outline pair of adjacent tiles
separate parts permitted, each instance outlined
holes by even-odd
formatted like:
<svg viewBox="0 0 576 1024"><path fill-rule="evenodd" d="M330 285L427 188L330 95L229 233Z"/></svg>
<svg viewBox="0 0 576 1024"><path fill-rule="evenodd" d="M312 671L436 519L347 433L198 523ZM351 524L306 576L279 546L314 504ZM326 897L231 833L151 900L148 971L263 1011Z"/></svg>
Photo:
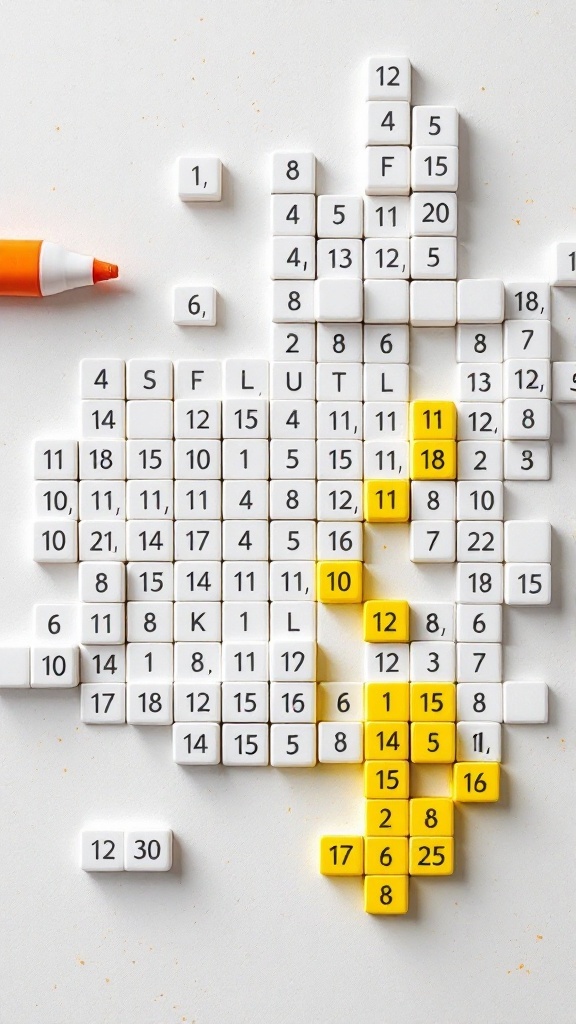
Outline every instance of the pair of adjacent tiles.
<svg viewBox="0 0 576 1024"><path fill-rule="evenodd" d="M141 830L93 829L83 830L81 834L81 844L80 865L83 870L89 872L115 872L122 871L139 872L146 871L163 872L171 870L172 862L173 834L171 830L145 827Z"/></svg>

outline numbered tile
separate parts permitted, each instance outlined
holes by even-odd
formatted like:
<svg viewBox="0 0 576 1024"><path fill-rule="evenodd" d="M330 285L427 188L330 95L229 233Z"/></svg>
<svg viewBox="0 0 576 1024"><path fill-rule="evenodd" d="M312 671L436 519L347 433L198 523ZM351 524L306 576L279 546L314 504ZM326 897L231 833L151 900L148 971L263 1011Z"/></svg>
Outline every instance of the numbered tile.
<svg viewBox="0 0 576 1024"><path fill-rule="evenodd" d="M317 323L317 362L342 362L354 363L362 361L363 329L361 324L343 324Z"/></svg>
<svg viewBox="0 0 576 1024"><path fill-rule="evenodd" d="M171 683L173 678L173 645L167 642L163 643L149 641L142 643L128 643L126 648L127 656L126 677L127 683L136 683L145 681L149 685L156 682Z"/></svg>
<svg viewBox="0 0 576 1024"><path fill-rule="evenodd" d="M338 722L342 721L357 722L364 719L363 693L364 684L359 682L343 683L336 683L324 682L318 684L317 690L318 694L318 721Z"/></svg>
<svg viewBox="0 0 576 1024"><path fill-rule="evenodd" d="M225 682L264 680L268 678L268 643L259 641L246 640L244 641L225 641L222 646L222 677Z"/></svg>
<svg viewBox="0 0 576 1024"><path fill-rule="evenodd" d="M456 524L452 521L445 521L437 520L433 522L426 520L418 521L413 519L410 525L410 559L414 562L454 562L456 557Z"/></svg>
<svg viewBox="0 0 576 1024"><path fill-rule="evenodd" d="M271 193L315 193L316 160L314 154L310 152L288 151L284 152L280 151L273 153L271 157Z"/></svg>
<svg viewBox="0 0 576 1024"><path fill-rule="evenodd" d="M506 440L504 444L504 476L506 480L550 480L550 444L546 441Z"/></svg>
<svg viewBox="0 0 576 1024"><path fill-rule="evenodd" d="M94 684L107 688L109 683L122 684L126 682L126 649L124 645L116 647L91 645L80 647L80 683Z"/></svg>
<svg viewBox="0 0 576 1024"><path fill-rule="evenodd" d="M503 718L502 705L503 688L501 683L462 683L457 686L457 721L473 721L502 722Z"/></svg>
<svg viewBox="0 0 576 1024"><path fill-rule="evenodd" d="M409 905L409 896L408 875L400 874L395 875L389 874L379 874L377 875L366 875L364 879L364 912L373 915L386 915L407 914Z"/></svg>
<svg viewBox="0 0 576 1024"><path fill-rule="evenodd" d="M454 326L456 322L456 286L454 281L413 281L410 286L410 322L413 326L428 327Z"/></svg>
<svg viewBox="0 0 576 1024"><path fill-rule="evenodd" d="M222 557L222 544L221 540L222 526L220 520L184 520L175 522L174 539L174 555L176 560L189 560L216 561ZM187 600L194 591L188 586L181 586L176 595L176 600ZM178 577L181 584L182 577ZM220 600L216 596L214 600ZM189 570L193 569L189 565Z"/></svg>
<svg viewBox="0 0 576 1024"><path fill-rule="evenodd" d="M530 682L506 681L503 688L503 713L504 721L508 724L542 724L548 722L548 685L543 682Z"/></svg>
<svg viewBox="0 0 576 1024"><path fill-rule="evenodd" d="M222 197L222 161L216 156L197 156L193 155L180 157L177 164L178 194L180 199L186 202L211 201L220 201Z"/></svg>
<svg viewBox="0 0 576 1024"><path fill-rule="evenodd" d="M79 483L79 514L81 520L125 520L127 511L126 496L126 483L122 480L108 480L101 483L94 481L84 480Z"/></svg>
<svg viewBox="0 0 576 1024"><path fill-rule="evenodd" d="M362 481L356 480L340 485L332 481L319 481L317 487L317 512L319 520L346 521L362 520L363 516Z"/></svg>
<svg viewBox="0 0 576 1024"><path fill-rule="evenodd" d="M129 360L126 367L127 379L127 387L126 398L131 399L171 399L173 395L173 365L170 359L153 359L135 358Z"/></svg>
<svg viewBox="0 0 576 1024"><path fill-rule="evenodd" d="M224 602L231 601L264 601L268 599L269 587L268 577L269 573L269 565L268 561L254 562L249 565L244 561L229 561L223 563L222 571L223 581L222 593ZM290 572L295 563L290 563Z"/></svg>
<svg viewBox="0 0 576 1024"><path fill-rule="evenodd" d="M435 145L416 145L412 147L411 156L411 183L413 192L426 192L437 191L441 192L456 191L458 184L458 172L459 168L458 147L440 144L440 140L435 140Z"/></svg>
<svg viewBox="0 0 576 1024"><path fill-rule="evenodd" d="M472 520L457 523L457 556L459 562L503 562L503 523L495 521L487 522L483 520L476 521Z"/></svg>
<svg viewBox="0 0 576 1024"><path fill-rule="evenodd" d="M501 324L465 324L459 323L457 327L457 341L456 358L459 363L477 362L484 363L493 363L502 362L503 356L503 333Z"/></svg>
<svg viewBox="0 0 576 1024"><path fill-rule="evenodd" d="M81 854L80 865L82 870L89 872L107 872L124 870L124 835L123 831L107 830L83 830L81 834Z"/></svg>
<svg viewBox="0 0 576 1024"><path fill-rule="evenodd" d="M387 800L391 799L395 801L407 798L409 794L409 763L405 760L379 760L365 761L364 768L364 795L367 799L366 808L367 825L366 830L367 834L374 834L375 830L370 820L373 816L379 819L381 814L389 821L386 805L378 807L370 807L370 802L374 799L383 797ZM406 819L408 809L406 806Z"/></svg>
<svg viewBox="0 0 576 1024"><path fill-rule="evenodd" d="M126 513L128 519L156 519L163 518L174 519L174 502L173 498L174 486L172 480L159 480L151 482L144 480L128 480L126 487Z"/></svg>
<svg viewBox="0 0 576 1024"><path fill-rule="evenodd" d="M311 323L294 326L292 324L274 323L272 327L272 344L271 353L273 361L293 360L298 361L315 361L315 325Z"/></svg>
<svg viewBox="0 0 576 1024"><path fill-rule="evenodd" d="M376 721L407 722L410 715L410 684L406 682L390 683L364 683L365 711L364 717L368 721ZM331 684L320 684L327 686Z"/></svg>
<svg viewBox="0 0 576 1024"><path fill-rule="evenodd" d="M366 103L366 144L374 146L391 145L410 145L411 126L410 121L410 104L406 102L397 102L374 101Z"/></svg>
<svg viewBox="0 0 576 1024"><path fill-rule="evenodd" d="M61 481L57 482L43 481L35 481L34 487L35 518L52 520L58 518L73 520L78 520L78 481Z"/></svg>
<svg viewBox="0 0 576 1024"><path fill-rule="evenodd" d="M297 280L313 280L316 276L316 243L314 237L306 235L288 236L275 235L272 239L271 268L270 275L272 279Z"/></svg>
<svg viewBox="0 0 576 1024"><path fill-rule="evenodd" d="M316 229L316 198L313 194L281 193L271 195L271 234L280 236L293 235L301 236L306 235L315 235Z"/></svg>
<svg viewBox="0 0 576 1024"><path fill-rule="evenodd" d="M554 362L552 365L553 387L553 397L555 401L564 403L576 401L576 363L572 362Z"/></svg>
<svg viewBox="0 0 576 1024"><path fill-rule="evenodd" d="M460 402L458 406L458 436L460 440L481 440L491 438L500 440L503 435L503 423L502 404L494 402L475 402Z"/></svg>
<svg viewBox="0 0 576 1024"><path fill-rule="evenodd" d="M177 399L174 403L174 435L178 438L221 438L221 402L217 400L207 400Z"/></svg>
<svg viewBox="0 0 576 1024"><path fill-rule="evenodd" d="M436 481L432 483L421 481L412 481L411 486L412 520L453 520L455 516L455 505L456 485L449 481Z"/></svg>
<svg viewBox="0 0 576 1024"><path fill-rule="evenodd" d="M175 362L174 369L174 395L176 399L194 399L201 400L221 398L222 365L220 360L186 359L180 359ZM151 397L166 398L172 397L172 382L171 363L169 381L164 382L168 385L162 389L164 393L160 393ZM143 397L140 393L130 397Z"/></svg>
<svg viewBox="0 0 576 1024"><path fill-rule="evenodd" d="M200 482L188 481L175 481L174 488L174 514L176 520L196 520L213 521L221 519L222 501L222 485L220 481L207 479Z"/></svg>
<svg viewBox="0 0 576 1024"><path fill-rule="evenodd" d="M367 100L395 100L409 102L411 97L411 65L408 58L387 56L383 57L370 57L367 63Z"/></svg>
<svg viewBox="0 0 576 1024"><path fill-rule="evenodd" d="M124 643L125 637L125 611L124 604L111 604L95 603L93 604L83 604L80 609L80 643L85 644L119 645Z"/></svg>
<svg viewBox="0 0 576 1024"><path fill-rule="evenodd" d="M272 561L293 560L313 560L316 555L316 545L315 541L316 523L312 521L278 520L270 523L270 557Z"/></svg>
<svg viewBox="0 0 576 1024"><path fill-rule="evenodd" d="M362 277L363 263L363 246L360 238L343 238L341 239L319 239L316 244L317 252L317 277L322 279L329 278L345 278L358 279Z"/></svg>
<svg viewBox="0 0 576 1024"><path fill-rule="evenodd" d="M221 685L217 683L174 683L174 719L176 723L196 722L200 723L221 722ZM217 734L219 742L219 730Z"/></svg>
<svg viewBox="0 0 576 1024"><path fill-rule="evenodd" d="M290 560L286 561L274 561L270 563L270 601L310 601L315 599L315 573L316 563L312 561L301 561Z"/></svg>
<svg viewBox="0 0 576 1024"><path fill-rule="evenodd" d="M363 314L363 286L361 278L347 277L331 277L320 277L315 281L314 306L314 319L321 321L336 322L358 322L362 320Z"/></svg>
<svg viewBox="0 0 576 1024"><path fill-rule="evenodd" d="M174 596L176 601L187 601L220 602L222 598L222 566L220 561L213 560L209 561L179 561L175 563Z"/></svg>
<svg viewBox="0 0 576 1024"><path fill-rule="evenodd" d="M122 683L111 683L104 686L100 684L90 684L82 683L80 687L80 720L86 724L109 725L125 724L126 720L126 710L125 706L126 686Z"/></svg>
<svg viewBox="0 0 576 1024"><path fill-rule="evenodd" d="M458 453L458 479L479 481L488 480L493 481L502 479L504 471L504 444L500 441L485 441L474 440L470 441L459 441L457 445Z"/></svg>
<svg viewBox="0 0 576 1024"><path fill-rule="evenodd" d="M320 845L320 873L324 875L344 877L349 876L358 876L363 874L364 852L364 839L359 836L333 835L321 836Z"/></svg>
<svg viewBox="0 0 576 1024"><path fill-rule="evenodd" d="M220 763L221 757L221 726L215 722L208 721L204 723L190 722L174 722L172 729L173 761L182 765L215 765Z"/></svg>
<svg viewBox="0 0 576 1024"><path fill-rule="evenodd" d="M137 725L170 725L173 721L172 698L172 685L168 683L156 682L152 683L130 682L126 688L126 719L128 724Z"/></svg>
<svg viewBox="0 0 576 1024"><path fill-rule="evenodd" d="M529 521L509 520L504 525L504 557L507 562L533 562L543 563L551 561L551 523L544 521Z"/></svg>
<svg viewBox="0 0 576 1024"><path fill-rule="evenodd" d="M457 643L457 679L458 683L476 682L489 683L502 681L502 647L500 643L473 643Z"/></svg>
<svg viewBox="0 0 576 1024"><path fill-rule="evenodd" d="M436 722L431 728L429 723L423 722L412 722L410 730L410 754L412 762L425 764L432 763L452 763L455 759L455 725L450 722Z"/></svg>
<svg viewBox="0 0 576 1024"><path fill-rule="evenodd" d="M127 474L129 478L144 479L172 479L174 475L174 445L172 441L151 439L152 440L130 440L126 442L127 454ZM185 442L177 441L176 446L179 453L185 447L195 451L197 447L194 442ZM178 476L185 476L185 464L178 463ZM218 445L219 441L212 443Z"/></svg>
<svg viewBox="0 0 576 1024"><path fill-rule="evenodd" d="M179 440L175 442L174 448L176 477L180 479L220 479L222 475L221 459L222 451L222 441L208 439L204 441L188 440Z"/></svg>
<svg viewBox="0 0 576 1024"><path fill-rule="evenodd" d="M414 192L410 198L410 235L415 236L456 236L457 230L457 199L455 193L449 192Z"/></svg>
<svg viewBox="0 0 576 1024"><path fill-rule="evenodd" d="M456 639L465 643L479 641L490 644L495 643L499 645L502 641L502 607L498 605L488 605L458 604L457 609L457 616Z"/></svg>
<svg viewBox="0 0 576 1024"><path fill-rule="evenodd" d="M504 398L511 399L516 398L531 399L549 399L551 395L551 372L549 359L536 359L507 359L504 363Z"/></svg>
<svg viewBox="0 0 576 1024"><path fill-rule="evenodd" d="M129 561L158 562L165 562L173 559L173 526L172 521L158 520L131 520L126 525L126 553Z"/></svg>
<svg viewBox="0 0 576 1024"><path fill-rule="evenodd" d="M410 231L409 223L410 209L410 198L406 196L388 196L384 197L367 195L364 199L364 233L366 237L395 237L404 238L409 237Z"/></svg>
<svg viewBox="0 0 576 1024"><path fill-rule="evenodd" d="M106 358L102 359L94 358L88 358L80 360L80 395L81 399L110 400L125 399L125 363L122 359Z"/></svg>
<svg viewBox="0 0 576 1024"><path fill-rule="evenodd" d="M365 363L409 363L409 328L404 324L381 324L377 325L373 324L364 326L364 351L363 355Z"/></svg>
<svg viewBox="0 0 576 1024"><path fill-rule="evenodd" d="M34 442L33 458L34 462L34 480L75 480L78 476L78 441L39 439Z"/></svg>
<svg viewBox="0 0 576 1024"><path fill-rule="evenodd" d="M78 525L76 521L54 520L38 520L33 525L33 560L40 563L69 563L78 561Z"/></svg>
<svg viewBox="0 0 576 1024"><path fill-rule="evenodd" d="M78 660L78 648L70 646L65 647L49 646L34 646L31 651L31 664L30 687L75 687L79 683Z"/></svg>
<svg viewBox="0 0 576 1024"><path fill-rule="evenodd" d="M268 707L269 703L269 688L267 682L250 682L237 681L222 683L222 719L226 722L267 722L269 715Z"/></svg>
<svg viewBox="0 0 576 1024"><path fill-rule="evenodd" d="M459 520L503 520L503 484L498 479L481 483L462 481L457 482L457 516Z"/></svg>
<svg viewBox="0 0 576 1024"><path fill-rule="evenodd" d="M450 836L454 835L454 802L449 797L423 797L410 799L410 835Z"/></svg>
<svg viewBox="0 0 576 1024"><path fill-rule="evenodd" d="M427 642L423 641L410 643L410 679L416 681L425 681L431 679L435 682L453 682L456 678L456 645L450 642L440 641Z"/></svg>
<svg viewBox="0 0 576 1024"><path fill-rule="evenodd" d="M125 418L125 403L121 400L100 401L94 400L83 400L81 404L81 431L84 438L96 437L103 438L119 438L124 439L126 435Z"/></svg>
<svg viewBox="0 0 576 1024"><path fill-rule="evenodd" d="M440 683L435 681L427 683L414 682L410 684L410 717L411 721L432 722L452 722L455 718L456 688L455 683Z"/></svg>
<svg viewBox="0 0 576 1024"><path fill-rule="evenodd" d="M31 669L31 653L29 647L13 647L1 646L0 651L0 689L7 688L26 688L30 687Z"/></svg>
<svg viewBox="0 0 576 1024"><path fill-rule="evenodd" d="M317 556L319 560L348 560L363 561L363 529L361 523L353 523L341 524L330 522L318 522L317 527Z"/></svg>
<svg viewBox="0 0 576 1024"><path fill-rule="evenodd" d="M90 439L81 441L79 446L80 456L80 476L85 480L124 480L126 475L126 442L122 440L114 440L102 441Z"/></svg>
<svg viewBox="0 0 576 1024"><path fill-rule="evenodd" d="M411 836L409 842L409 872L411 876L428 876L435 877L454 874L454 837L436 837L432 840L427 836Z"/></svg>
<svg viewBox="0 0 576 1024"><path fill-rule="evenodd" d="M466 604L501 604L503 600L503 590L504 584L503 565L494 563L471 562L457 564L457 601Z"/></svg>
<svg viewBox="0 0 576 1024"><path fill-rule="evenodd" d="M459 323L474 324L482 323L495 324L501 323L504 319L504 286L502 281L490 279L482 280L459 280L458 285L458 319Z"/></svg>
<svg viewBox="0 0 576 1024"><path fill-rule="evenodd" d="M430 145L458 146L458 112L456 108L445 106L427 106L416 106L412 107L413 141L415 146Z"/></svg>
<svg viewBox="0 0 576 1024"><path fill-rule="evenodd" d="M362 413L363 407L361 402L342 403L338 402L317 402L317 435L319 439L345 439L362 438Z"/></svg>
<svg viewBox="0 0 576 1024"><path fill-rule="evenodd" d="M316 403L312 401L301 401L273 400L270 404L270 415L271 419L270 432L272 438L285 438L290 440L301 439L313 439L316 435Z"/></svg>
<svg viewBox="0 0 576 1024"><path fill-rule="evenodd" d="M269 520L269 489L268 480L256 480L224 480L223 487L223 518L237 520Z"/></svg>
<svg viewBox="0 0 576 1024"><path fill-rule="evenodd" d="M367 522L407 522L410 514L410 500L409 479L397 479L395 480L365 480L364 485L364 517Z"/></svg>
<svg viewBox="0 0 576 1024"><path fill-rule="evenodd" d="M275 323L301 323L306 324L316 320L314 303L315 285L313 281L296 282L277 280L272 283L272 318ZM360 315L355 319L361 319Z"/></svg>
<svg viewBox="0 0 576 1024"><path fill-rule="evenodd" d="M500 723L490 722L481 723L460 721L457 725L457 751L456 756L458 761L484 761L488 760L498 762L502 761L501 742L501 735L502 729Z"/></svg>
<svg viewBox="0 0 576 1024"><path fill-rule="evenodd" d="M513 282L506 285L506 319L540 320L550 320L550 285L546 282Z"/></svg>
<svg viewBox="0 0 576 1024"><path fill-rule="evenodd" d="M271 682L270 687L270 721L276 723L316 723L316 684L312 682L306 682L297 684L276 682Z"/></svg>
<svg viewBox="0 0 576 1024"><path fill-rule="evenodd" d="M168 829L143 829L143 830L126 831L124 838L124 862L126 871L169 871L172 866L172 831Z"/></svg>
<svg viewBox="0 0 576 1024"><path fill-rule="evenodd" d="M335 238L340 237L361 238L363 233L363 207L362 198L358 196L334 195L319 195L317 199L317 233L319 238Z"/></svg>
<svg viewBox="0 0 576 1024"><path fill-rule="evenodd" d="M410 636L413 641L431 641L437 638L446 641L453 641L455 637L454 614L454 607L453 603L419 602L410 603Z"/></svg>
<svg viewBox="0 0 576 1024"><path fill-rule="evenodd" d="M266 766L269 762L269 728L267 724L252 723L244 725L236 724L224 724L222 728L222 761L224 765L235 766Z"/></svg>
<svg viewBox="0 0 576 1024"><path fill-rule="evenodd" d="M300 639L294 640L274 640L270 644L270 681L316 681L316 641Z"/></svg>
<svg viewBox="0 0 576 1024"><path fill-rule="evenodd" d="M134 439L154 438L165 439L173 439L173 402L168 400L131 400L126 403L127 428L127 437Z"/></svg>
<svg viewBox="0 0 576 1024"><path fill-rule="evenodd" d="M385 280L373 279L364 281L364 320L366 324L408 324L410 317L410 291L408 281L404 280Z"/></svg>
<svg viewBox="0 0 576 1024"><path fill-rule="evenodd" d="M35 640L50 643L56 638L59 643L75 644L78 638L78 606L74 604L36 604L33 610L33 625Z"/></svg>
<svg viewBox="0 0 576 1024"><path fill-rule="evenodd" d="M481 802L495 802L499 799L500 791L500 764L492 761L482 762L459 762L453 766L453 797L455 801L476 803Z"/></svg>
<svg viewBox="0 0 576 1024"><path fill-rule="evenodd" d="M251 439L268 437L268 401L263 399L226 399L223 403L223 433L225 438L236 438Z"/></svg>
<svg viewBox="0 0 576 1024"><path fill-rule="evenodd" d="M455 279L457 275L457 245L455 237L428 237L416 236L411 239L410 246L410 276L414 279Z"/></svg>
<svg viewBox="0 0 576 1024"><path fill-rule="evenodd" d="M266 560L268 556L268 530L269 524L268 519L246 523L246 520L228 520L223 523L223 558L227 560Z"/></svg>
<svg viewBox="0 0 576 1024"><path fill-rule="evenodd" d="M217 293L215 288L211 286L201 286L193 284L191 285L177 286L173 292L173 323L182 326L214 326L217 322Z"/></svg>
<svg viewBox="0 0 576 1024"><path fill-rule="evenodd" d="M145 642L151 643L156 642L171 642L173 638L173 607L170 601L157 602L141 601L129 601L127 605L127 641L140 643Z"/></svg>
<svg viewBox="0 0 576 1024"><path fill-rule="evenodd" d="M372 279L408 279L410 275L410 243L408 238L367 238L364 243L364 257L365 277Z"/></svg>
<svg viewBox="0 0 576 1024"><path fill-rule="evenodd" d="M401 682L410 680L410 646L406 644L395 645L383 644L364 643L364 680L369 681L385 680L391 682Z"/></svg>
<svg viewBox="0 0 576 1024"><path fill-rule="evenodd" d="M322 763L361 763L363 759L363 722L337 722L321 721L318 725L318 760Z"/></svg>
<svg viewBox="0 0 576 1024"><path fill-rule="evenodd" d="M508 360L513 359L550 359L551 353L551 325L549 320L507 320L504 324L504 359Z"/></svg>
<svg viewBox="0 0 576 1024"><path fill-rule="evenodd" d="M199 681L204 680L215 682L221 682L221 645L217 643L201 642L192 643L180 642L175 644L174 649L175 660L174 665L174 672L175 682Z"/></svg>
<svg viewBox="0 0 576 1024"><path fill-rule="evenodd" d="M545 605L551 602L551 567L549 563L509 563L504 566L504 600L507 605Z"/></svg>
<svg viewBox="0 0 576 1024"><path fill-rule="evenodd" d="M295 725L291 724L273 724L270 729L270 764L274 767L286 768L295 767L313 767L316 763L316 726L312 724Z"/></svg>
<svg viewBox="0 0 576 1024"><path fill-rule="evenodd" d="M469 364L461 362L458 367L460 402L480 402L484 403L501 402L503 397L502 384L502 363L483 363L481 367L476 363Z"/></svg>
<svg viewBox="0 0 576 1024"><path fill-rule="evenodd" d="M270 442L270 474L273 478L288 479L295 477L302 479L316 479L316 443L312 440L291 440L277 439ZM336 456L331 460L336 462Z"/></svg>

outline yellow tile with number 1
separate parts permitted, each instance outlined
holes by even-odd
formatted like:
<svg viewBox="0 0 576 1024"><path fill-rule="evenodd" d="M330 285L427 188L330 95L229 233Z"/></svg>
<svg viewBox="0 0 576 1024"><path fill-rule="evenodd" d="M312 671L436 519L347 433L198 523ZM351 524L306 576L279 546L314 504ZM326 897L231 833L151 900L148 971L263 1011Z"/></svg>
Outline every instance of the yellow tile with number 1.
<svg viewBox="0 0 576 1024"><path fill-rule="evenodd" d="M364 911L370 914L381 915L406 914L408 910L408 875L366 875L364 881Z"/></svg>
<svg viewBox="0 0 576 1024"><path fill-rule="evenodd" d="M457 435L457 412L455 403L448 401L417 400L411 403L410 412L410 437L414 440L427 440L431 439L446 440L454 440Z"/></svg>
<svg viewBox="0 0 576 1024"><path fill-rule="evenodd" d="M410 691L410 684L406 682L392 683L378 683L374 682L364 684L365 716L366 720L379 721L408 721L409 717Z"/></svg>
<svg viewBox="0 0 576 1024"><path fill-rule="evenodd" d="M409 733L408 722L377 722L371 721L365 723L364 751L365 761L382 759L399 760L408 760L409 754Z"/></svg>
<svg viewBox="0 0 576 1024"><path fill-rule="evenodd" d="M445 480L456 479L456 440L436 441L416 440L411 443L411 478L415 480Z"/></svg>
<svg viewBox="0 0 576 1024"><path fill-rule="evenodd" d="M500 764L496 762L459 762L454 765L453 774L453 800L460 802L494 802L499 800L500 774Z"/></svg>
<svg viewBox="0 0 576 1024"><path fill-rule="evenodd" d="M364 859L364 841L362 836L344 835L327 835L320 838L320 872L325 875L334 876L358 876L364 873L363 863Z"/></svg>
<svg viewBox="0 0 576 1024"><path fill-rule="evenodd" d="M365 642L390 643L404 643L409 642L409 605L407 601L401 600L369 600L364 603L363 610L363 637Z"/></svg>
<svg viewBox="0 0 576 1024"><path fill-rule="evenodd" d="M338 604L357 603L362 603L363 563L359 561L319 561L317 565L317 599L322 603Z"/></svg>
<svg viewBox="0 0 576 1024"><path fill-rule="evenodd" d="M403 523L408 521L410 513L410 483L408 479L401 478L389 480L364 480L364 517L367 522L376 523Z"/></svg>
<svg viewBox="0 0 576 1024"><path fill-rule="evenodd" d="M411 761L415 763L451 763L455 761L455 723L439 722L431 724L427 722L416 722L411 724Z"/></svg>
<svg viewBox="0 0 576 1024"><path fill-rule="evenodd" d="M425 836L410 837L409 844L409 871L411 875L436 876L453 874L454 869L454 840L452 836L430 837Z"/></svg>

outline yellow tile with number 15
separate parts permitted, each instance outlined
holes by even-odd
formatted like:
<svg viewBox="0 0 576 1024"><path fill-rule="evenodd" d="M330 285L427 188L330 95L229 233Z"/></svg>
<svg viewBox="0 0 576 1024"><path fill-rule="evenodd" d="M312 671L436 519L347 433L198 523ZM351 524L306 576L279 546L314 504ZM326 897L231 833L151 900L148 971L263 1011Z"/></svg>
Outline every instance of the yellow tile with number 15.
<svg viewBox="0 0 576 1024"><path fill-rule="evenodd" d="M370 799L382 797L398 799L406 799L409 795L409 764L407 760L372 760L364 762L364 796Z"/></svg>
<svg viewBox="0 0 576 1024"><path fill-rule="evenodd" d="M407 601L401 600L369 600L364 603L363 610L363 637L365 642L392 643L402 643L409 642L409 605Z"/></svg>

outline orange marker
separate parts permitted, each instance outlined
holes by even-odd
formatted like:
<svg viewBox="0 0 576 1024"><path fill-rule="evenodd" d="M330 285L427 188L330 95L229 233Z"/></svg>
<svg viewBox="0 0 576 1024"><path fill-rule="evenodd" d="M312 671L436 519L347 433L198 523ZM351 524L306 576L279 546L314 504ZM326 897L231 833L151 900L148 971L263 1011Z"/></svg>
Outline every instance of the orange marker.
<svg viewBox="0 0 576 1024"><path fill-rule="evenodd" d="M61 246L47 241L12 240L0 240L0 296L46 296L118 277L118 266L67 250Z"/></svg>

